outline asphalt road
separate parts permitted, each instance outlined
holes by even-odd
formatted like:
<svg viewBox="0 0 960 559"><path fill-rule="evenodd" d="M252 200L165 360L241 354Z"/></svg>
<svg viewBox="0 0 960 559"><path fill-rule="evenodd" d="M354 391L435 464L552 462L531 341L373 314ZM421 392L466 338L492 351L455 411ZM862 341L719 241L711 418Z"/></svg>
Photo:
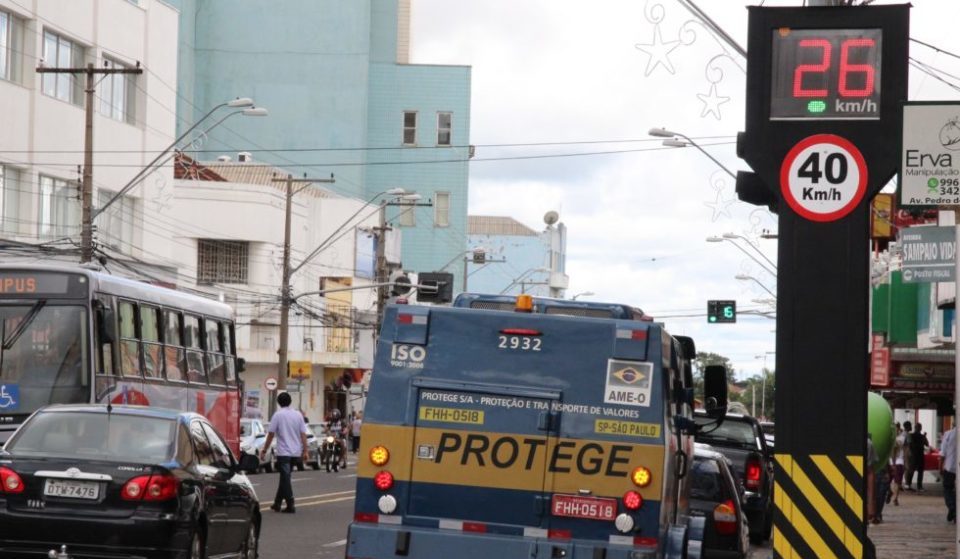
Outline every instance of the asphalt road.
<svg viewBox="0 0 960 559"><path fill-rule="evenodd" d="M251 477L260 500L263 519L261 534L260 555L261 559L316 558L344 558L347 526L352 518L356 475L355 458L351 455L347 470L336 473L307 469L293 474L293 485L297 508L296 514L276 513L269 509L276 491L279 475L262 473ZM753 546L747 559L767 559L772 557L771 543L767 542L762 546Z"/></svg>

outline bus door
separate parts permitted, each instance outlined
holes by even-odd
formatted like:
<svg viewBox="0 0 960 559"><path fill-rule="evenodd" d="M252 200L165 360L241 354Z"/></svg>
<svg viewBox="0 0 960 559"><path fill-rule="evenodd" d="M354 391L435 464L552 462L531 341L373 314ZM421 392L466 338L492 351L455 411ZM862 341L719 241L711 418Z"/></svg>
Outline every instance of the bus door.
<svg viewBox="0 0 960 559"><path fill-rule="evenodd" d="M556 443L557 413L555 409L560 397L560 392L418 378L415 384L416 410L408 515L435 518L452 520L455 528L466 529L456 522L503 524L539 529L543 527L549 506L547 480L549 453Z"/></svg>

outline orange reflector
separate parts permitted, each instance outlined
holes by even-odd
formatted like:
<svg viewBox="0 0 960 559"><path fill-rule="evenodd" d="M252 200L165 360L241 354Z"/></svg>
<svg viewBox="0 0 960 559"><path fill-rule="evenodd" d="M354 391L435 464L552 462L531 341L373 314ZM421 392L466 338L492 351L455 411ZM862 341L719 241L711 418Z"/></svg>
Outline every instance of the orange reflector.
<svg viewBox="0 0 960 559"><path fill-rule="evenodd" d="M652 479L650 470L642 466L635 468L631 474L631 481L637 486L642 488L648 486Z"/></svg>
<svg viewBox="0 0 960 559"><path fill-rule="evenodd" d="M387 448L381 445L379 445L372 448L369 453L369 460L376 466L382 466L388 463L389 459L389 452Z"/></svg>
<svg viewBox="0 0 960 559"><path fill-rule="evenodd" d="M526 294L522 294L517 296L515 306L515 312L533 312L533 296Z"/></svg>
<svg viewBox="0 0 960 559"><path fill-rule="evenodd" d="M625 508L629 510L638 510L642 506L643 502L642 496L636 491L631 490L626 492L623 496L623 503Z"/></svg>
<svg viewBox="0 0 960 559"><path fill-rule="evenodd" d="M376 474L373 479L375 485L378 489L382 491L386 491L392 488L394 483L394 478L392 474L388 471L381 471Z"/></svg>

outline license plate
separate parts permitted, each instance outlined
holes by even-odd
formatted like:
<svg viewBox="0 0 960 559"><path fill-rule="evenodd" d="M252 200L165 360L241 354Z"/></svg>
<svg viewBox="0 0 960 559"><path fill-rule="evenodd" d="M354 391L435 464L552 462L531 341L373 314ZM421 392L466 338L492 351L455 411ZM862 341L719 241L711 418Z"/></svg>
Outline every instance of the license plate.
<svg viewBox="0 0 960 559"><path fill-rule="evenodd" d="M551 507L553 516L559 516L599 520L614 520L617 512L617 501L613 499L580 496L576 495L553 495Z"/></svg>
<svg viewBox="0 0 960 559"><path fill-rule="evenodd" d="M99 482L93 481L68 480L54 479L47 479L44 488L44 495L52 497L95 500L99 498L99 492L100 486Z"/></svg>

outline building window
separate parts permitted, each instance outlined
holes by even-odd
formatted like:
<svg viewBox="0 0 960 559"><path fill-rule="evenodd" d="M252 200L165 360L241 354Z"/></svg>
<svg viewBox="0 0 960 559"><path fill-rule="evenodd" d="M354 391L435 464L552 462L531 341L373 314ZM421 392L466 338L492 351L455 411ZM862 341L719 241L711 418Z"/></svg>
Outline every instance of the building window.
<svg viewBox="0 0 960 559"><path fill-rule="evenodd" d="M405 203L398 206L399 211L397 219L400 226L409 227L416 227L416 218L415 214L416 208L415 202L411 202L409 203Z"/></svg>
<svg viewBox="0 0 960 559"><path fill-rule="evenodd" d="M244 241L237 241L198 239L198 269L197 276L198 284L226 283L233 284L246 284L248 275L248 261L249 243Z"/></svg>
<svg viewBox="0 0 960 559"><path fill-rule="evenodd" d="M20 81L20 61L22 57L22 21L8 12L0 11L0 79L11 81Z"/></svg>
<svg viewBox="0 0 960 559"><path fill-rule="evenodd" d="M403 145L416 145L416 135L417 113L416 111L404 111L403 116Z"/></svg>
<svg viewBox="0 0 960 559"><path fill-rule="evenodd" d="M39 234L43 237L67 237L78 233L80 220L79 188L77 184L59 179L40 175L39 204Z"/></svg>
<svg viewBox="0 0 960 559"><path fill-rule="evenodd" d="M99 88L100 106L100 113L117 121L133 123L133 93L135 76L131 74L107 74L102 77ZM127 66L107 58L103 58L104 68L127 68Z"/></svg>
<svg viewBox="0 0 960 559"><path fill-rule="evenodd" d="M7 233L15 233L18 229L21 184L19 170L5 165L0 165L0 231Z"/></svg>
<svg viewBox="0 0 960 559"><path fill-rule="evenodd" d="M437 112L437 145L444 146L451 146L452 124L452 112Z"/></svg>
<svg viewBox="0 0 960 559"><path fill-rule="evenodd" d="M102 243L115 249L122 250L121 245L131 246L134 241L134 224L137 200L127 196L122 196L98 215L97 224L98 237ZM102 208L114 197L115 192L102 189L98 191L97 207Z"/></svg>
<svg viewBox="0 0 960 559"><path fill-rule="evenodd" d="M44 31L43 62L46 67L63 68L78 67L82 65L83 57L83 48L75 43L49 31ZM82 104L82 87L79 82L79 77L73 74L45 73L42 77L42 91L46 95L79 105Z"/></svg>
<svg viewBox="0 0 960 559"><path fill-rule="evenodd" d="M450 192L436 192L434 203L435 213L435 226L440 227L449 227L450 201Z"/></svg>

